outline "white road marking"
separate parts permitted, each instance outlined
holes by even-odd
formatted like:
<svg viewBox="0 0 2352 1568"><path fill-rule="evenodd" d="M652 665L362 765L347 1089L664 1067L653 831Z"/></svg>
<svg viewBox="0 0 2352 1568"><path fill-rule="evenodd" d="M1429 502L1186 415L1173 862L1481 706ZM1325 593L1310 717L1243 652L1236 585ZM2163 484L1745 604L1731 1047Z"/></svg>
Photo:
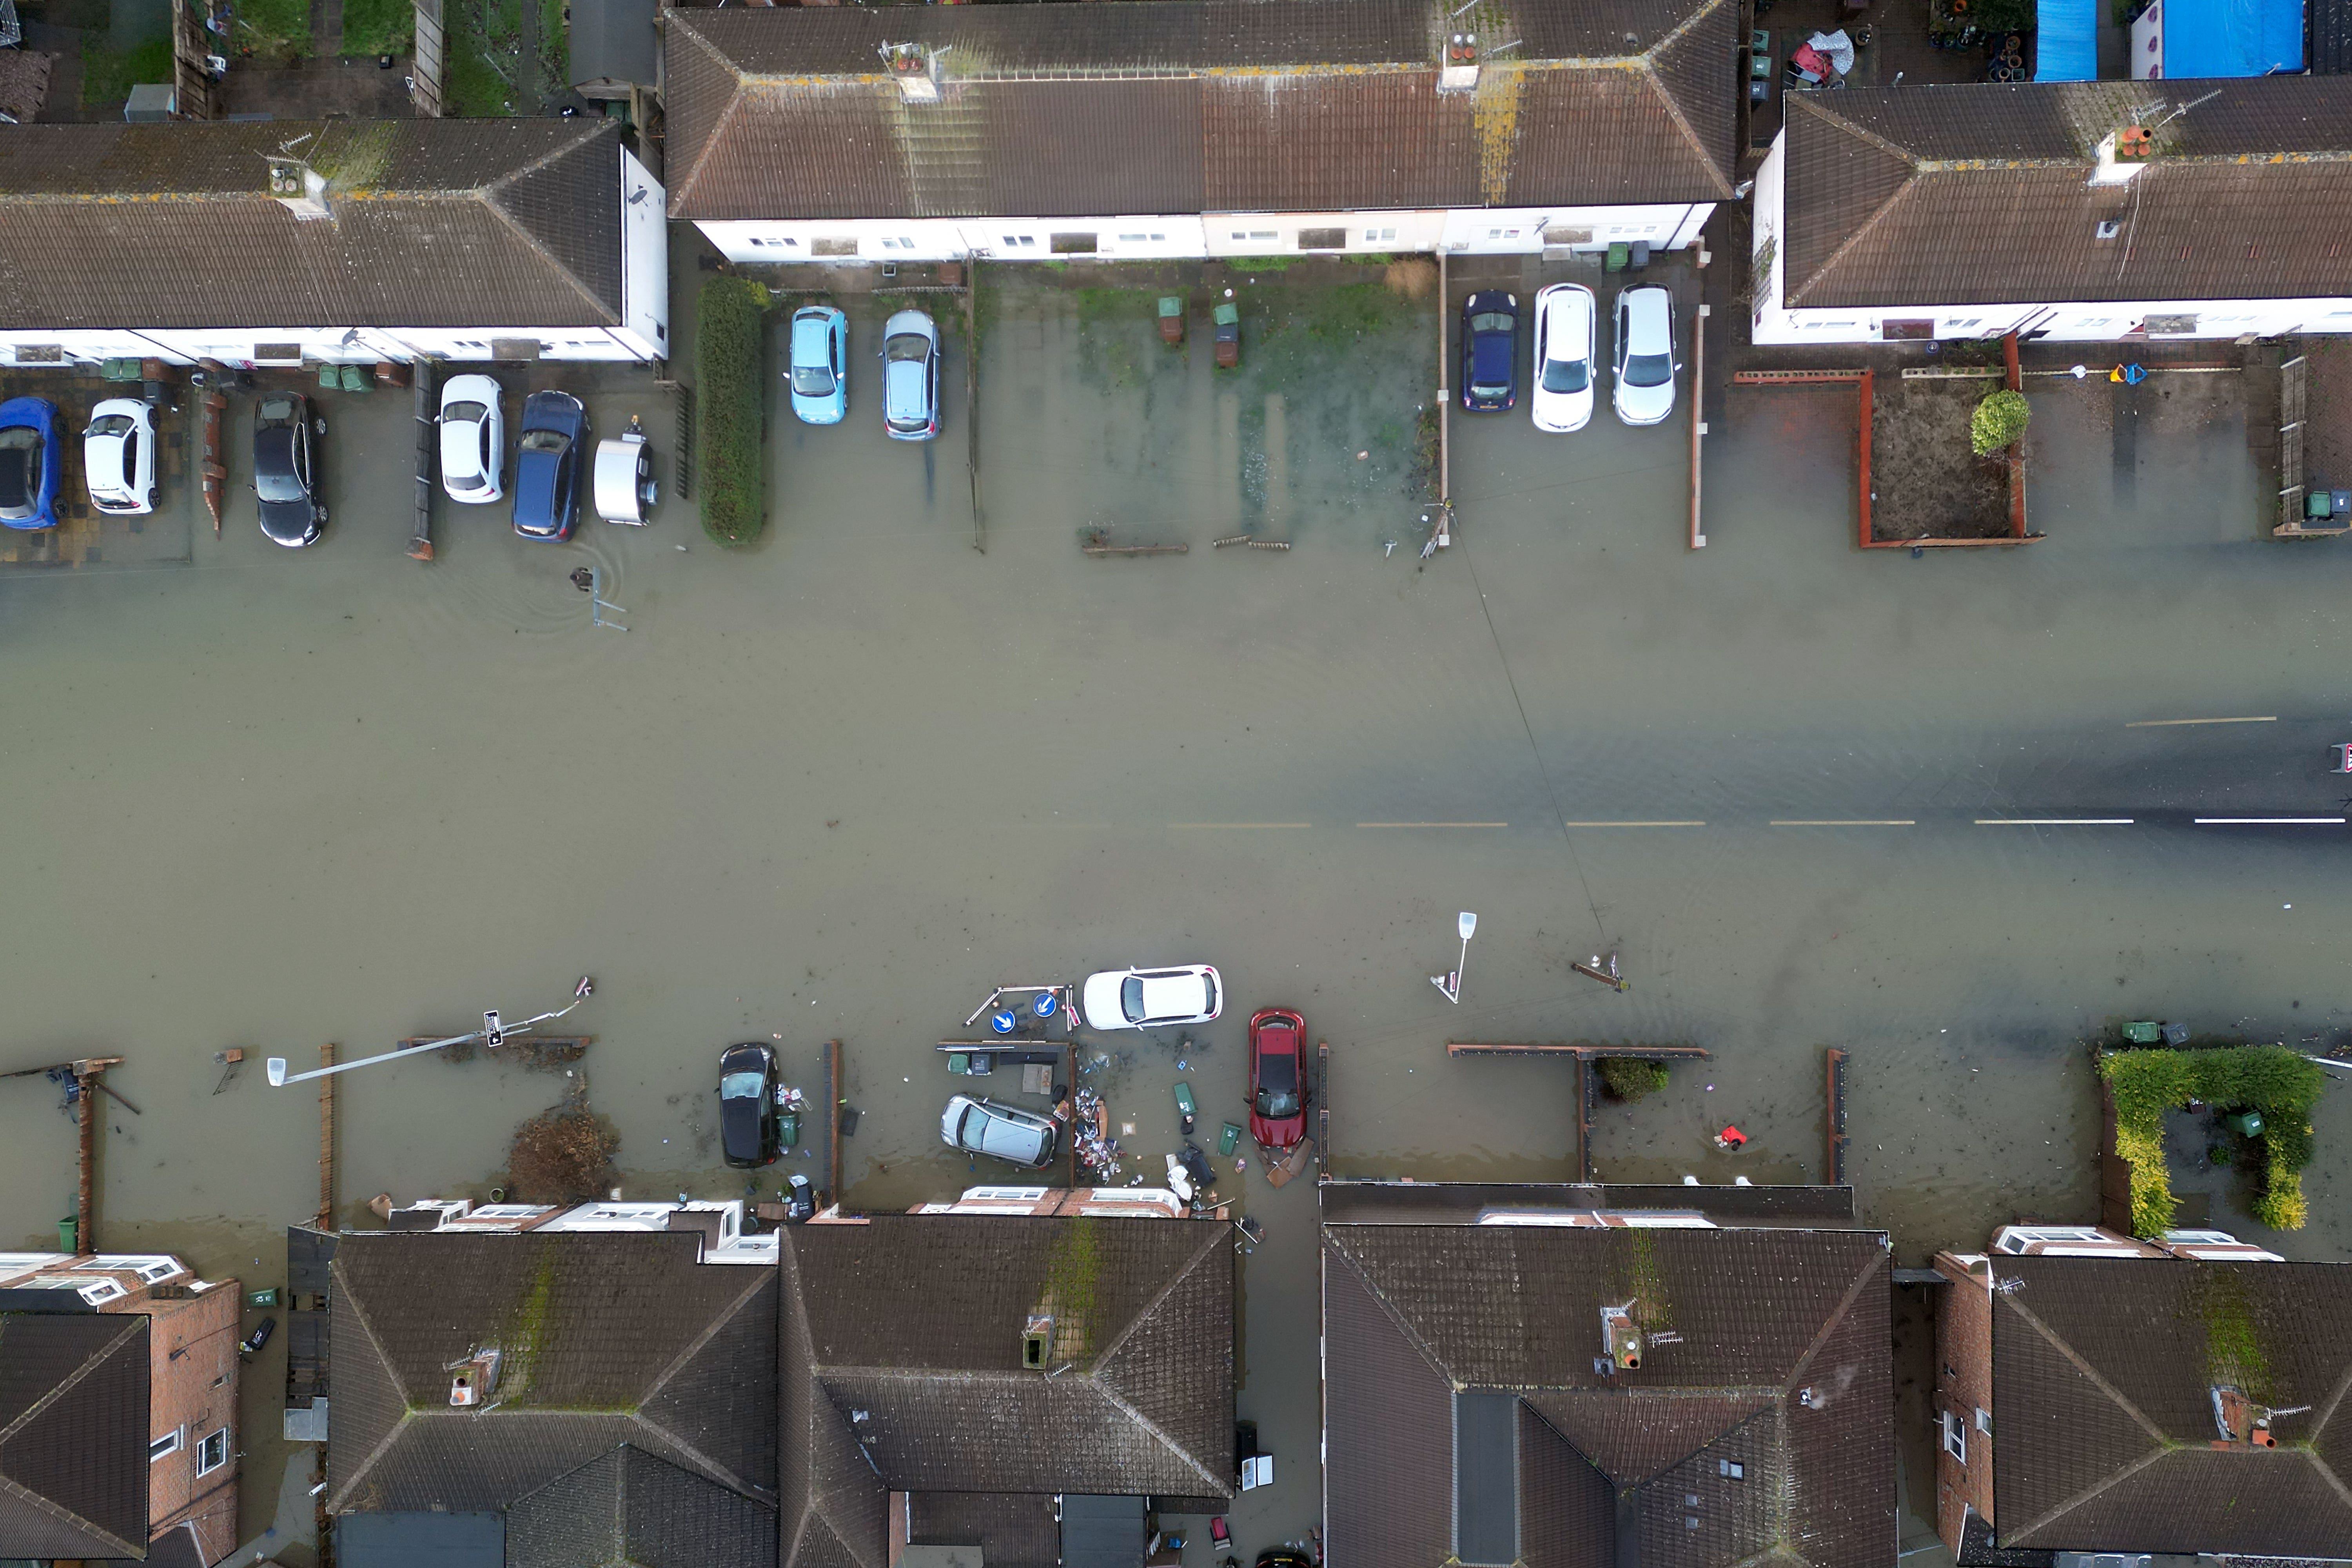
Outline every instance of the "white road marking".
<svg viewBox="0 0 2352 1568"><path fill-rule="evenodd" d="M1354 825L1360 828L1503 828L1509 825L1504 822L1417 821L1397 821L1393 822L1360 822Z"/></svg>
<svg viewBox="0 0 2352 1568"><path fill-rule="evenodd" d="M1985 826L2093 826L2132 825L2134 818L2032 819L1995 818L1991 819L1974 819L1975 825Z"/></svg>
<svg viewBox="0 0 2352 1568"><path fill-rule="evenodd" d="M1236 830L1301 829L1310 827L1312 824L1304 822L1281 822L1277 823L1172 823L1167 826L1172 830Z"/></svg>
<svg viewBox="0 0 2352 1568"><path fill-rule="evenodd" d="M2347 819L2343 816L2280 816L2276 817L2199 817L2194 820L2199 825L2344 825Z"/></svg>
<svg viewBox="0 0 2352 1568"><path fill-rule="evenodd" d="M2183 719L2130 721L2124 727L2160 727L2262 722L2278 722L2278 716L2249 716L2243 717Z"/></svg>
<svg viewBox="0 0 2352 1568"><path fill-rule="evenodd" d="M1914 819L1773 819L1769 825L1777 826L1843 827L1847 826L1916 826Z"/></svg>
<svg viewBox="0 0 2352 1568"><path fill-rule="evenodd" d="M1595 821L1570 821L1563 824L1567 828L1664 827L1693 827L1707 826L1704 820L1626 820Z"/></svg>

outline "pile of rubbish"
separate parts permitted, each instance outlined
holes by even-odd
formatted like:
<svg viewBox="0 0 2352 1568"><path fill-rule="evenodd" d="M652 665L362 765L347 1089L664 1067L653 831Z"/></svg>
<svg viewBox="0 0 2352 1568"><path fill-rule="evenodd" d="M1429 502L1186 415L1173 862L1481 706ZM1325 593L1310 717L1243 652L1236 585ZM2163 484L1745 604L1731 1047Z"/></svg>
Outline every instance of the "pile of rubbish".
<svg viewBox="0 0 2352 1568"><path fill-rule="evenodd" d="M1074 1146L1079 1164L1098 1178L1116 1176L1120 1171L1118 1143L1107 1134L1107 1120L1100 1098L1092 1089L1080 1086L1075 1095Z"/></svg>

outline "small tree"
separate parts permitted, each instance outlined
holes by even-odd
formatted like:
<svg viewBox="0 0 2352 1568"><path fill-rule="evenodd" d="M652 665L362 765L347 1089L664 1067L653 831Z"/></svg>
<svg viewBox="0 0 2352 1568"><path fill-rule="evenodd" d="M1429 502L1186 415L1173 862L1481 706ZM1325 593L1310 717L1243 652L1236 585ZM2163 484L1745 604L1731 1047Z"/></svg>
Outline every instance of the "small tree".
<svg viewBox="0 0 2352 1568"><path fill-rule="evenodd" d="M2005 449L2022 437L2030 419L2030 405L2021 393L2002 387L1986 395L1971 413L1970 436L1973 451L1979 456L1989 456Z"/></svg>
<svg viewBox="0 0 2352 1568"><path fill-rule="evenodd" d="M1598 1062L1598 1072L1607 1092L1615 1099L1628 1102L1639 1100L1666 1086L1669 1077L1668 1069L1663 1062L1651 1059L1607 1056Z"/></svg>

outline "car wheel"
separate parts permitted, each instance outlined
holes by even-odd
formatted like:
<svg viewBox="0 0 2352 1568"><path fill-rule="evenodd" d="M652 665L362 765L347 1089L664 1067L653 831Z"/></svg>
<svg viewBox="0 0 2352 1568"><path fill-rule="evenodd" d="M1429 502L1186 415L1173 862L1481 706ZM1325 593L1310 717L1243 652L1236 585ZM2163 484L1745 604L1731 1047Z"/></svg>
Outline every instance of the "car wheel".
<svg viewBox="0 0 2352 1568"><path fill-rule="evenodd" d="M322 531L329 519L329 510L323 505L320 505L315 510L315 523Z"/></svg>
<svg viewBox="0 0 2352 1568"><path fill-rule="evenodd" d="M322 418L314 418L313 424L314 433L322 437L327 433L327 422Z"/></svg>

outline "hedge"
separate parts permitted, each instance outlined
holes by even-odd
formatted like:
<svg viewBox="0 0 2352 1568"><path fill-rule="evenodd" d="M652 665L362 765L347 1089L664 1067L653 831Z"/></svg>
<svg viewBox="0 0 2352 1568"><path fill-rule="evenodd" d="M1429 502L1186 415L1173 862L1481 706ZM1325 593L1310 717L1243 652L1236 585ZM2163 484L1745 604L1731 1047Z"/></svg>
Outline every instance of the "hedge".
<svg viewBox="0 0 2352 1568"><path fill-rule="evenodd" d="M1971 412L1970 433L1972 449L1978 456L1989 456L2005 449L2022 437L2030 421L2031 408L2023 394L2003 387L1987 395Z"/></svg>
<svg viewBox="0 0 2352 1568"><path fill-rule="evenodd" d="M771 293L763 284L740 278L719 277L704 285L698 300L696 411L699 439L697 482L701 491L701 513L706 533L723 545L740 545L756 540L764 523L764 478L762 330Z"/></svg>
<svg viewBox="0 0 2352 1568"><path fill-rule="evenodd" d="M2200 1050L2132 1050L2103 1054L2099 1067L2116 1105L2116 1152L2129 1166L2133 1230L2150 1238L2171 1227L2176 1206L2164 1153L2163 1112L2194 1100L2224 1110L2254 1110L2263 1118L2264 1184L2252 1212L2268 1228L2300 1229L2308 1218L2299 1174L2313 1154L2313 1134L2308 1118L2324 1088L2325 1075L2317 1066L2283 1045Z"/></svg>
<svg viewBox="0 0 2352 1568"><path fill-rule="evenodd" d="M1616 1099L1629 1102L1639 1100L1666 1086L1670 1075L1664 1062L1652 1059L1619 1057L1602 1057L1598 1063L1599 1075L1605 1088Z"/></svg>

